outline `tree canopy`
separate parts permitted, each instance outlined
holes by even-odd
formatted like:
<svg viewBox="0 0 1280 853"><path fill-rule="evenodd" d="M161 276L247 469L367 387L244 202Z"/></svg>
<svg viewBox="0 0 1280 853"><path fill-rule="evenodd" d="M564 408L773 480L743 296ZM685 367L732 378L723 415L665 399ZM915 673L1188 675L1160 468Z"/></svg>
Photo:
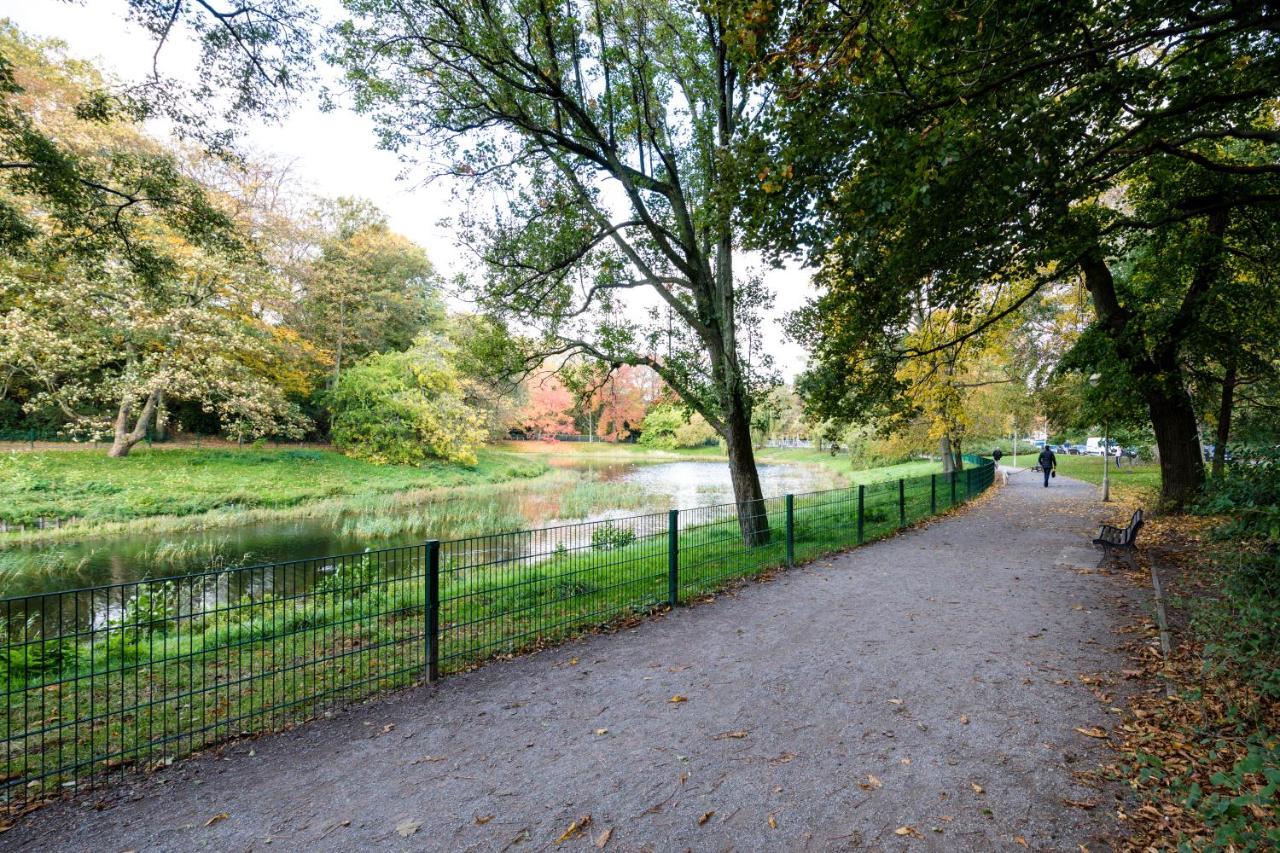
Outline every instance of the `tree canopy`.
<svg viewBox="0 0 1280 853"><path fill-rule="evenodd" d="M860 365L928 355L930 348L905 343L910 317L922 293L933 307L954 311L957 340L979 334L1050 283L1080 277L1092 298L1097 324L1146 402L1160 448L1165 497L1185 500L1203 479L1195 414L1183 366L1215 305L1234 299L1229 262L1273 223L1280 192L1274 82L1280 72L1275 13L1268 4L1016 1L978 9L959 9L946 2L864 4L856 8L787 3L745 21L756 47L757 70L781 87L774 121L762 139L762 180L751 209L760 244L777 252L801 252L820 266L822 292L804 334L835 382L880 382L894 373ZM1163 265L1158 278L1142 273L1144 256Z"/></svg>

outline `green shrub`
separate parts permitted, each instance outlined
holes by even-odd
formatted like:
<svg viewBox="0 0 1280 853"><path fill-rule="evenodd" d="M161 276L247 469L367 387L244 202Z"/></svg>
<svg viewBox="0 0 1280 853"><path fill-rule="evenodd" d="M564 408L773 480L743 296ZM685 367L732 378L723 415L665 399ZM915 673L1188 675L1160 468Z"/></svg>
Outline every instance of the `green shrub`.
<svg viewBox="0 0 1280 853"><path fill-rule="evenodd" d="M467 404L465 382L452 364L452 346L437 338L423 335L407 352L374 353L344 372L328 398L333 409L332 434L335 446L350 456L380 463L417 464L435 458L475 465L477 448L486 438L481 415Z"/></svg>
<svg viewBox="0 0 1280 853"><path fill-rule="evenodd" d="M659 404L649 411L641 426L640 444L661 449L677 449L703 446L715 439L718 435L700 414L691 412L680 406L669 404Z"/></svg>
<svg viewBox="0 0 1280 853"><path fill-rule="evenodd" d="M1227 543L1217 561L1222 570L1217 580L1217 595L1199 603L1195 613L1196 628L1206 640L1206 665L1211 668L1232 670L1256 685L1262 696L1280 700L1280 449L1253 450L1239 449L1234 452L1238 461L1223 476L1210 483L1196 509L1202 513L1228 516L1229 521L1214 531L1215 538Z"/></svg>
<svg viewBox="0 0 1280 853"><path fill-rule="evenodd" d="M610 522L606 522L594 528L592 534L592 548L599 550L607 550L625 547L633 543L636 538L635 532L629 528L618 526Z"/></svg>

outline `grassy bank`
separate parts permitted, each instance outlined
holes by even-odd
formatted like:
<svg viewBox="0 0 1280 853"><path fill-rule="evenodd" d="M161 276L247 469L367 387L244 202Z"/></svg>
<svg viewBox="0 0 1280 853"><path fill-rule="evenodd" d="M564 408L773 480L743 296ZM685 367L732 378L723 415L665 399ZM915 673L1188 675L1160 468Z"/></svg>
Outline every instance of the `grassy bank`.
<svg viewBox="0 0 1280 853"><path fill-rule="evenodd" d="M724 449L716 446L669 450L651 448L636 444L614 444L602 442L568 442L514 441L497 445L504 451L530 456L577 458L591 458L610 461L653 462L688 460L714 461L727 459ZM926 459L885 466L862 469L855 468L847 455L805 448L758 448L755 453L758 464L781 464L817 466L836 473L849 484L868 483L938 472L942 469L940 463Z"/></svg>
<svg viewBox="0 0 1280 853"><path fill-rule="evenodd" d="M548 470L542 460L496 451L483 451L475 467L441 462L415 466L378 466L323 449L258 450L192 449L154 451L142 449L121 460L92 452L29 453L0 456L0 513L6 522L31 524L37 518L78 518L81 522L62 531L41 531L27 536L74 535L120 528L128 523L159 518L192 520L213 514L234 515L255 511L259 521L273 513L319 503L353 505L414 491L496 483L538 476Z"/></svg>
<svg viewBox="0 0 1280 853"><path fill-rule="evenodd" d="M1131 465L1127 459L1118 470L1111 461L1108 475L1111 489L1116 497L1141 503L1149 510L1157 500L1161 484L1160 468L1156 462L1141 462ZM1070 477L1101 486L1103 478L1103 462L1100 456L1076 456L1057 454L1059 475ZM1026 466L1035 464L1035 456L1028 456L1024 462L1020 453L1020 464Z"/></svg>
<svg viewBox="0 0 1280 853"><path fill-rule="evenodd" d="M11 744L1 782L21 799L36 798L92 776L165 765L177 757L240 734L272 730L314 715L320 707L417 682L425 669L425 551L419 546L314 562L301 570L316 572L317 583L300 589L264 568L197 578L136 584L105 593L113 615L86 630L81 600L58 601L44 618L53 620L79 613L77 625L46 623L28 613L11 613L0 652L0 673L8 699L0 736ZM575 526L554 542L535 532L524 533L529 556L503 557L498 549L512 545L505 535L474 543L445 543L440 559L439 658L441 672L457 671L644 613L669 602L671 543L665 513ZM950 486L925 477L907 481L901 495L896 481L867 487L859 525L858 489L796 497L789 538L786 505L780 498L767 501L770 536L755 547L744 546L736 516L720 507L682 513L676 540L678 597L687 602L732 582L786 565L789 547L797 563L880 537L951 506ZM956 502L966 498L962 481Z"/></svg>

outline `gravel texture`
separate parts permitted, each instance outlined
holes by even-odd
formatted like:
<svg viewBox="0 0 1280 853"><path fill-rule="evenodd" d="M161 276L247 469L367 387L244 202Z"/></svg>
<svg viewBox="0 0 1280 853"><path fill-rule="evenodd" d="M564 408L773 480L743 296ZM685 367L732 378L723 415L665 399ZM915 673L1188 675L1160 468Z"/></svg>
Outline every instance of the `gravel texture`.
<svg viewBox="0 0 1280 853"><path fill-rule="evenodd" d="M1120 669L1117 629L1136 602L1120 577L1091 571L1099 559L1089 542L1103 512L1092 487L1060 477L1046 490L1035 475L1023 471L967 509L890 539L719 595L715 601L405 692L278 735L236 743L133 783L50 805L0 837L0 848L15 850L536 850L553 848L572 823L590 815L589 826L558 845L564 849L650 850L875 849L1102 849L1116 839L1116 789L1089 787L1073 775L1108 759L1103 742L1077 733L1076 727L1110 727L1120 717L1078 676Z"/></svg>

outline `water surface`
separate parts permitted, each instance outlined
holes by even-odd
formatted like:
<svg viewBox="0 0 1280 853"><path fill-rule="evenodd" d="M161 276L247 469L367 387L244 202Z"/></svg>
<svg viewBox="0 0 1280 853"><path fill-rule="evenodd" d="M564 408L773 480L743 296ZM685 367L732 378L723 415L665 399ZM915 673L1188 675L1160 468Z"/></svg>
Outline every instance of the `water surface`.
<svg viewBox="0 0 1280 853"><path fill-rule="evenodd" d="M345 512L321 518L289 519L210 529L160 533L138 533L12 547L0 553L0 595L9 596L55 592L82 587L214 571L237 566L319 558L332 555L418 544L428 539L447 540L476 535L555 526L577 521L615 519L647 512L731 503L733 495L727 462L717 461L631 462L551 458L550 465L578 473L574 476L552 476L535 480L444 492L375 513ZM839 485L828 470L798 465L761 465L759 469L765 496L818 490ZM523 556L531 539L514 537L495 558ZM589 493L589 512L566 512L582 508L583 484L600 486ZM539 547L555 546L555 532L538 537Z"/></svg>

